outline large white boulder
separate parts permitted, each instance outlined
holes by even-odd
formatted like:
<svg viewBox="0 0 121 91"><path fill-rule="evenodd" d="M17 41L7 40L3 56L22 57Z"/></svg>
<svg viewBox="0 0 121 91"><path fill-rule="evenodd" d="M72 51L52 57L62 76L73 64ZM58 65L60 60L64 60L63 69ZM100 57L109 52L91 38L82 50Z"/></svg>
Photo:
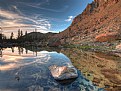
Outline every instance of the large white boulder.
<svg viewBox="0 0 121 91"><path fill-rule="evenodd" d="M51 73L55 80L66 80L74 78L77 78L78 76L77 69L76 68L72 66L72 67L65 66L61 66L53 65L54 66L50 66L50 68L49 68L51 72Z"/></svg>

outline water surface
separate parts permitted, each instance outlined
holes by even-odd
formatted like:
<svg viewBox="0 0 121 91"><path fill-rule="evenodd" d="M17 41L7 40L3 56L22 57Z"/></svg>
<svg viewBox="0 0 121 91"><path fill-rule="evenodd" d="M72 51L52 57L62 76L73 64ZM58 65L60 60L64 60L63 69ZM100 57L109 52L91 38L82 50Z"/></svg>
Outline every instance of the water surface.
<svg viewBox="0 0 121 91"><path fill-rule="evenodd" d="M49 52L45 50L40 50L37 48L33 50L27 49L20 47L15 47L11 48L8 48L2 49L1 53L0 64L0 91L91 91L93 90L98 91L102 91L103 89L102 90L92 84L92 82L88 80L79 72L79 76L76 80L71 83L67 85L63 85L56 81L54 79L50 73L49 69L47 68L51 65L61 62L62 63L58 65L60 65L64 64L66 62L71 62L68 57L61 52L51 51Z"/></svg>

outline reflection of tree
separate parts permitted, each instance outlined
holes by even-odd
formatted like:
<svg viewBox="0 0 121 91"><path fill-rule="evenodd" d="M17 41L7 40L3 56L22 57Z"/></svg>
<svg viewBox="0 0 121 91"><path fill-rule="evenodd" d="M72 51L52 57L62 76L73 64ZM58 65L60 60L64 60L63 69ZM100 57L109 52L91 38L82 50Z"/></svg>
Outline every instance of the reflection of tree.
<svg viewBox="0 0 121 91"><path fill-rule="evenodd" d="M24 52L23 47L18 47L18 51L19 55L23 54L23 50Z"/></svg>
<svg viewBox="0 0 121 91"><path fill-rule="evenodd" d="M26 49L25 48L26 54L28 54L28 50Z"/></svg>
<svg viewBox="0 0 121 91"><path fill-rule="evenodd" d="M29 54L29 51L33 52L33 56L34 55L38 56L38 53L41 51L45 50L51 52L51 51L55 51L59 53L60 53L61 48L51 48L47 47L49 48L45 47L39 47L35 46L37 47L33 46L21 46L17 47L18 49L18 54L20 55L24 53Z"/></svg>
<svg viewBox="0 0 121 91"><path fill-rule="evenodd" d="M18 52L20 56L21 54L20 47L18 47Z"/></svg>
<svg viewBox="0 0 121 91"><path fill-rule="evenodd" d="M21 47L21 52L23 55L23 47Z"/></svg>
<svg viewBox="0 0 121 91"><path fill-rule="evenodd" d="M10 48L12 49L12 53L14 53L14 47Z"/></svg>
<svg viewBox="0 0 121 91"><path fill-rule="evenodd" d="M37 55L38 50L39 52L38 47L36 47L33 46L29 49L33 52L33 56L35 52L36 57Z"/></svg>
<svg viewBox="0 0 121 91"><path fill-rule="evenodd" d="M37 50L36 52L36 57L37 55Z"/></svg>
<svg viewBox="0 0 121 91"><path fill-rule="evenodd" d="M36 55L37 57L37 46L35 51Z"/></svg>
<svg viewBox="0 0 121 91"><path fill-rule="evenodd" d="M0 57L4 56L3 55L2 52L2 48L0 48Z"/></svg>

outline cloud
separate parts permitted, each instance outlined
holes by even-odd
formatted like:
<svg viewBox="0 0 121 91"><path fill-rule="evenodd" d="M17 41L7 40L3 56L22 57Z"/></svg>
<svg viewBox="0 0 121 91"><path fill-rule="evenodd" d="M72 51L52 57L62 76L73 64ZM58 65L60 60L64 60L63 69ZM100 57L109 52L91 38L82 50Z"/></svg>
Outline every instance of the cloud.
<svg viewBox="0 0 121 91"><path fill-rule="evenodd" d="M30 3L26 2L28 3L22 2L18 1L20 2L16 2L22 5L24 5L28 7L28 6L34 8L48 11L53 12L59 13L62 12L66 11L68 8L67 4L63 9L61 7L61 10L51 9L53 8L46 8L42 6L45 5L49 4L49 0L45 0L47 1L44 1L40 3Z"/></svg>
<svg viewBox="0 0 121 91"><path fill-rule="evenodd" d="M8 11L2 10L0 8L0 16L8 19L14 19L19 17L18 14L15 14Z"/></svg>
<svg viewBox="0 0 121 91"><path fill-rule="evenodd" d="M69 18L64 21L69 22L73 20L74 18L74 16L69 16L67 17Z"/></svg>
<svg viewBox="0 0 121 91"><path fill-rule="evenodd" d="M13 11L17 12L18 14L23 15L23 14L18 8L16 5L12 5L11 7Z"/></svg>
<svg viewBox="0 0 121 91"><path fill-rule="evenodd" d="M14 12L1 9L0 10L0 18L1 16L0 20L1 18L0 22L0 26L2 29L4 34L6 30L7 32L8 30L7 34L8 32L12 33L11 32L10 30L17 31L13 33L15 33L15 35L16 35L19 28L23 30L24 33L25 31L30 29L31 30L35 30L33 29L37 28L38 32L44 32L42 33L50 32L51 26L50 22L49 21L49 20L44 17L43 16L34 14L33 16L27 16L23 14L20 14L22 13L16 6L12 6L20 13L17 13ZM27 31L30 32L32 31Z"/></svg>

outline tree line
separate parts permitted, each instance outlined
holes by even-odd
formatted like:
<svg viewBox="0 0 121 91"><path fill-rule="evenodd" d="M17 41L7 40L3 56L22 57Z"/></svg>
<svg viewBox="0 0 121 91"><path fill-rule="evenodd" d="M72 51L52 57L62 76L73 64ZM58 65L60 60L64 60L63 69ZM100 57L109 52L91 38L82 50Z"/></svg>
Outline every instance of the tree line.
<svg viewBox="0 0 121 91"><path fill-rule="evenodd" d="M5 35L1 33L0 36L0 42L6 42L11 43L15 43L19 42L20 38L25 35L27 35L27 30L24 35L23 32L23 31L19 29L18 28L18 33L16 39L14 33L15 32L11 32L10 37L9 38L5 36Z"/></svg>

